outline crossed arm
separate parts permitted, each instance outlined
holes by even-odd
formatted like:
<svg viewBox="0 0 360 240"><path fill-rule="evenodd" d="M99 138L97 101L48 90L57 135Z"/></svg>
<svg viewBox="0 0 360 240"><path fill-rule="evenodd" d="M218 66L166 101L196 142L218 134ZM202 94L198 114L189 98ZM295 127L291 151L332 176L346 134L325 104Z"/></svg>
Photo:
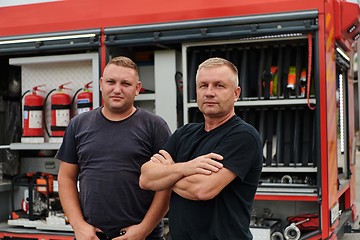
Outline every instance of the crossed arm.
<svg viewBox="0 0 360 240"><path fill-rule="evenodd" d="M169 153L163 150L158 153L160 154L155 154L150 160L142 166L140 179L139 183L141 188L157 191L167 189L171 189L182 197L192 200L207 200L214 197L228 184L236 177L236 175L224 167L219 161L223 160L222 156L215 153L211 153L200 156L187 162L175 163Z"/></svg>

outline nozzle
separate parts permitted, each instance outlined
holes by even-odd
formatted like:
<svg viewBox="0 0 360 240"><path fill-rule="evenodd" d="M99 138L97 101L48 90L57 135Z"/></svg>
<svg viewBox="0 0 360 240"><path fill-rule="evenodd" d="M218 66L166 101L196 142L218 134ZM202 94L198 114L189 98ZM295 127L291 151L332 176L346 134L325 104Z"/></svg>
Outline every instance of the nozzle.
<svg viewBox="0 0 360 240"><path fill-rule="evenodd" d="M87 83L84 85L85 90L86 89L93 87L89 85L91 85L93 81L91 81Z"/></svg>
<svg viewBox="0 0 360 240"><path fill-rule="evenodd" d="M69 88L65 87L65 85L67 85L71 83L72 82L66 82L68 83L61 84L58 88L60 91L64 89L71 90L73 89Z"/></svg>
<svg viewBox="0 0 360 240"><path fill-rule="evenodd" d="M47 86L44 84L40 85L38 85L34 87L33 86L32 93L35 94L38 90L38 92L42 92L45 93L45 91L40 89L40 87Z"/></svg>

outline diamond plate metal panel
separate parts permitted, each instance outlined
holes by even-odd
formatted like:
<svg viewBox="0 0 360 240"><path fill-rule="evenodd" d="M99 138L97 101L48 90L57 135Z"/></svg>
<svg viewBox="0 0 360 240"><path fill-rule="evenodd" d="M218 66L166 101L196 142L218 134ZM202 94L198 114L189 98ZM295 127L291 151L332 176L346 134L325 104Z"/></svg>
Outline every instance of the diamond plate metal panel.
<svg viewBox="0 0 360 240"><path fill-rule="evenodd" d="M19 58L10 59L10 64L21 66L21 85L22 93L28 90L32 90L34 86L45 85L39 88L46 92L36 92L45 98L50 91L54 89L58 89L61 84L70 83L64 86L71 89L65 89L64 92L70 95L71 99L73 98L77 90L83 88L86 83L93 81L93 97L94 107L97 107L99 102L99 89L98 85L99 81L99 66L97 54L91 53L87 54L79 54L39 57ZM51 110L50 106L51 102L51 97L57 90L50 94L46 102L45 115L47 128L50 134L51 116ZM45 131L44 131L45 142L50 141ZM76 115L76 106L73 106L72 115Z"/></svg>

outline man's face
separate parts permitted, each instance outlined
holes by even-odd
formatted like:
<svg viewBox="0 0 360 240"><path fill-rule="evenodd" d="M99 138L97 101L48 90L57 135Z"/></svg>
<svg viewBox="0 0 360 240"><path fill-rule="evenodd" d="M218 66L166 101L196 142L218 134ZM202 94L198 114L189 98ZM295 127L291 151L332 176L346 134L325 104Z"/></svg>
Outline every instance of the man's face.
<svg viewBox="0 0 360 240"><path fill-rule="evenodd" d="M196 84L197 96L197 103L200 110L206 117L215 118L220 118L232 112L234 107L234 103L238 98L240 94L240 88L234 85L234 82L230 80L233 75L229 67L225 66L218 66L214 67L209 67L203 68L199 70L198 76Z"/></svg>
<svg viewBox="0 0 360 240"><path fill-rule="evenodd" d="M100 79L100 89L102 92L102 96L104 103L104 107L110 111L115 113L122 113L127 111L132 108L135 96L139 94L141 88L141 84L138 80L138 78L135 70L133 69L115 65L116 64L111 64L105 68L103 75Z"/></svg>

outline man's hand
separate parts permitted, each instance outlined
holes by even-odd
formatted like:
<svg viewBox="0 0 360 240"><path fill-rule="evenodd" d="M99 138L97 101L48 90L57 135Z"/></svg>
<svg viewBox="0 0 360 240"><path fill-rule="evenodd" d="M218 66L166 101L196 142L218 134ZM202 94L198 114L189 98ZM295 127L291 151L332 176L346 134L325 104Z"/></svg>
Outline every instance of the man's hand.
<svg viewBox="0 0 360 240"><path fill-rule="evenodd" d="M203 155L184 163L184 167L183 170L184 176L189 176L195 174L199 174L210 175L210 174L218 172L223 166L224 165L216 160L223 160L223 158L221 155L214 153L208 153L210 154Z"/></svg>
<svg viewBox="0 0 360 240"><path fill-rule="evenodd" d="M152 161L155 163L159 163L167 165L172 164L174 164L174 161L171 156L168 152L164 150L160 150L158 154L154 154L151 158L151 162Z"/></svg>
<svg viewBox="0 0 360 240"><path fill-rule="evenodd" d="M112 240L125 240L129 239L134 240L145 240L146 236L143 230L145 229L139 224L137 225L133 225L123 229L121 229L127 232L123 235L115 238Z"/></svg>
<svg viewBox="0 0 360 240"><path fill-rule="evenodd" d="M97 231L101 231L100 230L96 228L91 225L86 223L81 225L83 226L74 228L75 236L76 240L99 240L99 239L96 234Z"/></svg>

